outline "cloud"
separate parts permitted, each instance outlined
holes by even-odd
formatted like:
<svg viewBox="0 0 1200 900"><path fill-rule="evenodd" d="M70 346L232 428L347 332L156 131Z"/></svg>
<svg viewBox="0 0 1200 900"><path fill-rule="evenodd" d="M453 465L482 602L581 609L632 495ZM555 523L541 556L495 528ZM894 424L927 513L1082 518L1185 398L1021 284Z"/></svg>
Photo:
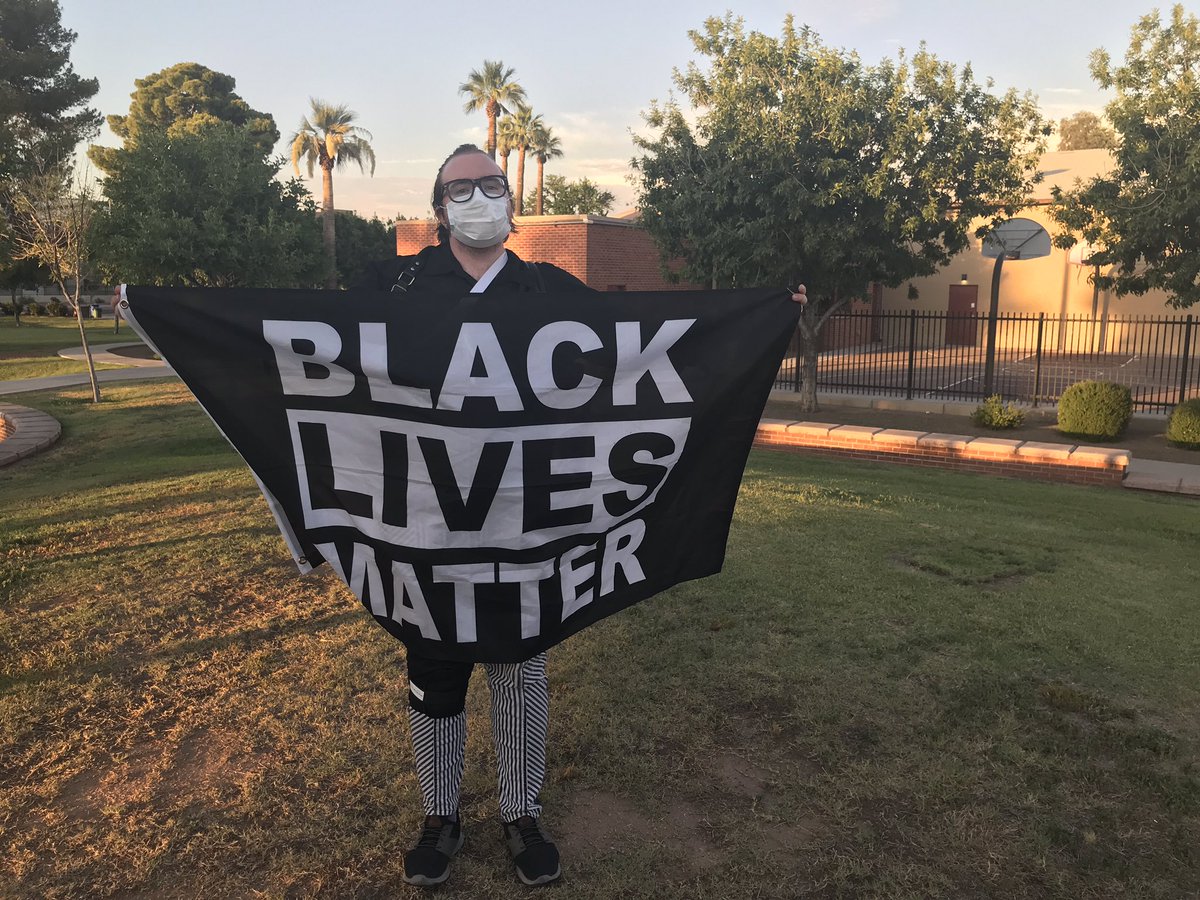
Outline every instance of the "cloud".
<svg viewBox="0 0 1200 900"><path fill-rule="evenodd" d="M629 170L629 160L625 158L610 157L612 158L587 158L575 161L574 168L596 173L623 174Z"/></svg>
<svg viewBox="0 0 1200 900"><path fill-rule="evenodd" d="M1070 116L1082 111L1092 112L1099 116L1103 117L1104 112L1102 108L1093 106L1083 105L1076 103L1064 102L1060 103L1045 103L1040 105L1042 114L1047 118L1055 120Z"/></svg>
<svg viewBox="0 0 1200 900"><path fill-rule="evenodd" d="M432 174L419 176L385 176L377 175L373 178L359 177L355 178L335 176L335 195L338 209L349 209L366 218L377 214L382 218L390 218L398 212L407 216L426 216L429 211L429 196L432 180Z"/></svg>
<svg viewBox="0 0 1200 900"><path fill-rule="evenodd" d="M629 143L628 129L641 121L639 113L631 109L612 109L604 111L564 112L547 117L547 121L567 149L572 145L611 147L618 144L623 146Z"/></svg>
<svg viewBox="0 0 1200 900"><path fill-rule="evenodd" d="M894 0L872 0L872 2L861 2L848 5L848 10L844 5L842 9L856 25L869 26L895 18L899 9L899 3Z"/></svg>
<svg viewBox="0 0 1200 900"><path fill-rule="evenodd" d="M1078 95L1083 93L1083 90L1079 88L1065 87L1049 87L1043 89L1043 92L1048 93L1057 94Z"/></svg>

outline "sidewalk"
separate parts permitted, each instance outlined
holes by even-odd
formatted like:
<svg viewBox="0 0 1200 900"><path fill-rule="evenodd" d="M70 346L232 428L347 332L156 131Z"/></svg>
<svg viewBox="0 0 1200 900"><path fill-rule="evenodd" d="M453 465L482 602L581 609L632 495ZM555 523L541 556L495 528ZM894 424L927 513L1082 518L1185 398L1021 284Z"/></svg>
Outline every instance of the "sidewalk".
<svg viewBox="0 0 1200 900"><path fill-rule="evenodd" d="M116 352L122 348L136 348L149 353L149 348L139 340L98 344L91 348L94 362L132 367L155 368L170 368L162 359L152 357L148 358ZM85 357L81 347L71 347L57 351L56 357L84 362Z"/></svg>
<svg viewBox="0 0 1200 900"><path fill-rule="evenodd" d="M93 362L124 366L122 370L104 370L96 372L100 384L170 376L176 373L160 359L145 359L117 354L111 351L116 347L143 346L140 341L100 344L92 348ZM0 381L0 396L42 390L90 384L87 372L8 381ZM80 361L84 360L83 350L77 346L58 351L56 355L62 358Z"/></svg>
<svg viewBox="0 0 1200 900"><path fill-rule="evenodd" d="M1200 496L1200 465L1185 464L1151 460L1138 460L1135 456L1131 461L1129 472L1122 486L1131 489L1172 493L1177 493Z"/></svg>
<svg viewBox="0 0 1200 900"><path fill-rule="evenodd" d="M1182 494L1200 497L1200 464L1176 463L1142 459L1135 456L1131 460L1127 476L1122 486L1129 489ZM120 382L174 376L174 371L161 360L136 358L110 352L112 347L129 346L129 343L100 345L93 349L93 361L128 366L125 370L105 370L96 373L100 383ZM0 382L0 396L88 384L88 373ZM83 359L82 350L74 347L59 351L58 356L73 359ZM845 394L819 398L824 402L846 401ZM888 408L895 409L902 401L886 397Z"/></svg>

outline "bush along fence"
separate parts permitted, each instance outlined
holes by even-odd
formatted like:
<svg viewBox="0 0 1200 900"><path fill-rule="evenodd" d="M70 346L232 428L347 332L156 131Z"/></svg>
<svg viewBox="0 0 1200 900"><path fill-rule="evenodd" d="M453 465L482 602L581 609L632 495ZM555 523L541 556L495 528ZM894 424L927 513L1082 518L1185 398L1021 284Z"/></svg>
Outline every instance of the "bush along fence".
<svg viewBox="0 0 1200 900"><path fill-rule="evenodd" d="M1050 316L1043 313L999 315L992 330L986 316L913 311L882 313L863 311L833 317L823 331L823 347L818 364L817 389L824 392L865 393L914 399L981 400L996 393L1006 399L1031 404L1055 403L1068 386L1083 380L1111 381L1129 387L1135 411L1165 413L1189 398L1200 397L1200 323L1192 315L1169 318L1131 317ZM797 335L784 359L775 387L799 391L802 379Z"/></svg>

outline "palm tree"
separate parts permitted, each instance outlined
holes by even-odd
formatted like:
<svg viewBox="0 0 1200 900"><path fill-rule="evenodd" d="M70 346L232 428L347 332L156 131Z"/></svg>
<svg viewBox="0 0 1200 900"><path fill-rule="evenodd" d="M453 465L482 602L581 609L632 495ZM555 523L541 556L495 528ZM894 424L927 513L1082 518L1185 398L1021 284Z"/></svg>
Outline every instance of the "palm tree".
<svg viewBox="0 0 1200 900"><path fill-rule="evenodd" d="M499 122L497 133L497 151L500 158L500 165L503 173L507 178L509 157L516 144L516 131L513 126L514 122L512 115L506 115Z"/></svg>
<svg viewBox="0 0 1200 900"><path fill-rule="evenodd" d="M533 132L529 146L529 150L535 157L537 161L537 180L535 210L535 215L539 216L543 215L544 187L544 165L548 160L560 158L564 155L559 140L550 127L544 125L539 121Z"/></svg>
<svg viewBox="0 0 1200 900"><path fill-rule="evenodd" d="M526 154L538 129L544 127L541 115L534 115L529 106L519 106L511 116L512 141L518 155L516 180L514 193L517 215L524 215L523 203L524 173Z"/></svg>
<svg viewBox="0 0 1200 900"><path fill-rule="evenodd" d="M525 90L513 80L516 70L504 66L501 61L485 60L481 70L471 70L467 80L459 88L459 93L468 98L463 111L468 114L484 108L488 121L488 130L485 150L494 161L497 143L497 120L500 114L509 112L503 104L519 104L525 100Z"/></svg>
<svg viewBox="0 0 1200 900"><path fill-rule="evenodd" d="M319 165L323 172L322 217L324 245L327 259L326 288L333 289L337 288L335 218L333 192L333 169L348 163L357 163L364 172L369 161L372 176L375 169L375 156L369 140L373 139L369 132L352 124L357 115L346 106L329 104L315 98L310 98L311 113L309 117L303 117L299 128L291 137L291 158L296 174L300 174L299 164L302 157L306 161L308 177L313 177L314 165Z"/></svg>

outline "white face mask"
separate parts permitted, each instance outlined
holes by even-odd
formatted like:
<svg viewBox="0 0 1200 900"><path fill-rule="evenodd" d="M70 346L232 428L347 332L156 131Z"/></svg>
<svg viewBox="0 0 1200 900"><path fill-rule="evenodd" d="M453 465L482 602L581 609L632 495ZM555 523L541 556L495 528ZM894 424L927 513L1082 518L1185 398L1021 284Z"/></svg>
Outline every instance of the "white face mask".
<svg viewBox="0 0 1200 900"><path fill-rule="evenodd" d="M447 202L445 207L450 230L454 237L467 246L478 248L490 247L502 243L511 231L507 197L487 198L478 187L473 196L465 202Z"/></svg>

